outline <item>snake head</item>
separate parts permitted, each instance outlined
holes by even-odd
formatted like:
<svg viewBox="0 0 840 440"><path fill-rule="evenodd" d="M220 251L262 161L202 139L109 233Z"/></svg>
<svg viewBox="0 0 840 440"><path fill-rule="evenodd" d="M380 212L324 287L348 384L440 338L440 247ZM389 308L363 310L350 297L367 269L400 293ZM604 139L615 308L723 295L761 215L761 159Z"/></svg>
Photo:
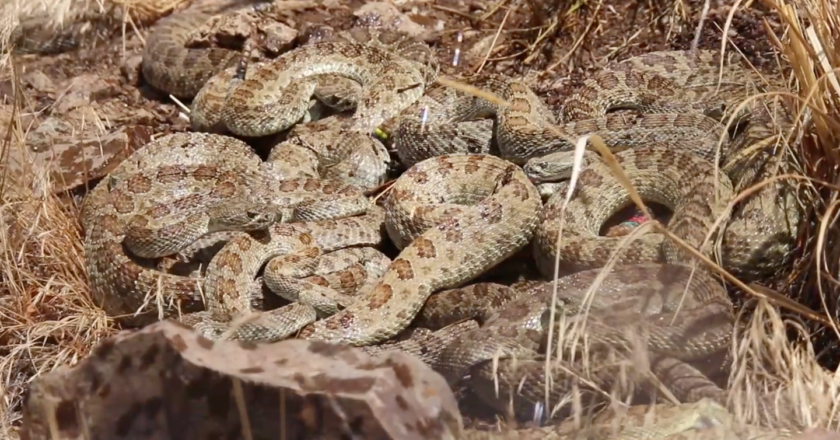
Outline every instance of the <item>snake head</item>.
<svg viewBox="0 0 840 440"><path fill-rule="evenodd" d="M208 211L210 219L208 229L212 232L230 230L252 231L266 229L273 224L282 222L286 214L285 210L275 205L258 203L244 203L218 207Z"/></svg>
<svg viewBox="0 0 840 440"><path fill-rule="evenodd" d="M528 178L535 184L551 182L558 182L569 180L576 165L575 160L575 150L564 150L537 157L532 158L523 166L523 170ZM595 150L585 149L579 167L584 169L593 162L600 159L600 155Z"/></svg>
<svg viewBox="0 0 840 440"><path fill-rule="evenodd" d="M523 166L523 170L528 178L535 184L550 182L555 182L570 179L574 163L574 150L551 153L544 156L532 158Z"/></svg>

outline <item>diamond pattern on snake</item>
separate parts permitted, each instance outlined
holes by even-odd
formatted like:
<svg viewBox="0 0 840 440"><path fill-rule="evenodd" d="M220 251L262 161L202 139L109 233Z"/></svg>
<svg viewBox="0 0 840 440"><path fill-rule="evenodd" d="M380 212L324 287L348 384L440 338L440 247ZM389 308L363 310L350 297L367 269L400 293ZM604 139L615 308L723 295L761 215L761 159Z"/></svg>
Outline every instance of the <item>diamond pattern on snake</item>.
<svg viewBox="0 0 840 440"><path fill-rule="evenodd" d="M579 185L565 213L562 245L556 246L564 184L543 187L549 197L544 207L537 184L556 184L570 173L570 138L594 132L604 138L644 198L668 205L675 212L668 228L709 255L713 241L701 246L719 215L726 218L720 263L745 278L756 278L785 265L802 216L791 187L782 182L767 186L730 211L732 195L772 172L758 165L787 166L782 155L768 147L745 159L740 156L752 143L773 136L772 121L783 113L756 105L736 114L737 128L725 129L734 98L750 91L752 76L729 59L720 85L715 68L721 60L713 53L659 52L615 63L591 78L566 101L559 123L528 86L496 75L474 81L512 104L503 108L443 87L423 94L438 72L432 59L407 55L427 52L407 40L371 31L346 34L342 39L297 47L275 59L247 65L244 78L235 78L237 55L229 51L185 49L186 34L206 17L191 10L163 19L150 32L142 70L152 85L179 96L193 97L192 117L194 129L224 128L239 135L266 135L292 128L289 140L276 146L264 162L243 142L219 134L175 134L154 141L130 157L93 190L83 212L86 257L95 298L111 316L132 313L152 302L209 337L265 341L296 337L365 346L394 342L442 291L453 292L530 246L541 273L551 278L556 255L561 257L564 291L556 315L574 317L583 307L581 297L618 243L597 234L600 224L629 201L601 157L588 152ZM650 234L625 251L594 305L596 312L585 332L606 353L627 351L629 333L651 335L644 345L654 353L654 373L689 400L705 397L721 400L722 390L692 362L728 347L733 308L719 282L702 269L692 278L688 297L681 305L681 325L659 325L676 310L692 259L671 242ZM488 381L490 353L502 352L502 379L511 383L524 378L519 408L529 408L540 399L546 378L537 366L551 305L544 292L487 302L491 308L480 327L455 323L442 338L419 335L439 347L425 357L455 382L469 372L473 386L489 403L500 404ZM203 278L179 277L155 271L152 259L181 252L204 235L235 232L212 260ZM387 154L381 144L360 148L354 139L372 140L371 131L393 116L399 121L394 132L398 156L409 169L397 179L380 207L363 194L383 181ZM370 277L357 292L337 292L312 278L326 257L349 247ZM330 78L342 78L356 110L352 116L310 122L306 116L312 96L324 95ZM258 272L266 265L263 281L292 303L231 326L237 316L251 312ZM377 250L385 235L402 250L391 263ZM556 394L568 390L569 376L558 375ZM719 139L724 139L720 154L723 173L714 172ZM417 120L423 106L435 107L430 120ZM641 280L661 282L654 289L633 287ZM627 314L627 320L605 320L597 314ZM636 110L637 116L610 113L615 107ZM527 360L519 370L510 359L515 356ZM394 349L416 350L410 341ZM479 120L493 117L492 128ZM612 371L595 378L616 377Z"/></svg>

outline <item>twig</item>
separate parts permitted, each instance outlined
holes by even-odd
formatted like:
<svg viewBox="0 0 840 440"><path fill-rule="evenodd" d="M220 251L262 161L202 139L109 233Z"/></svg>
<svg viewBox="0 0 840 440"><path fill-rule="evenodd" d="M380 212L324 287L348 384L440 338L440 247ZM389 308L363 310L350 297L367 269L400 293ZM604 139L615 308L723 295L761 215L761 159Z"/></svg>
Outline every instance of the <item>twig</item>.
<svg viewBox="0 0 840 440"><path fill-rule="evenodd" d="M509 107L509 104L506 100L502 99L493 93L486 91L465 83L451 79L445 76L439 76L436 81L443 86L454 88L489 101L494 104L505 107Z"/></svg>
<svg viewBox="0 0 840 440"><path fill-rule="evenodd" d="M593 24L598 21L598 14L603 4L603 0L601 0L597 5L595 10L594 10L592 19L589 22L584 30L574 43L571 49L559 60L550 66L545 70L548 72L553 72L556 67L566 62L582 43L583 40L590 30Z"/></svg>
<svg viewBox="0 0 840 440"><path fill-rule="evenodd" d="M705 21L707 17L710 6L710 0L704 0L703 7L698 25L695 31L695 35L690 48L692 52L696 51ZM725 32L723 36L725 41L726 36Z"/></svg>
<svg viewBox="0 0 840 440"><path fill-rule="evenodd" d="M487 61L495 46L497 42L501 32L508 18L511 13L515 8L511 8L506 11L502 21L497 29L490 47L485 55L485 57L480 65L474 73L475 74L480 73Z"/></svg>
<svg viewBox="0 0 840 440"><path fill-rule="evenodd" d="M435 4L431 4L431 8L439 10L457 15L465 18L471 20L471 21L476 19L472 16L470 14L459 11L455 9Z"/></svg>
<svg viewBox="0 0 840 440"><path fill-rule="evenodd" d="M558 23L558 19L556 17L551 20L550 25L542 32L540 34L535 41L531 44L529 49L533 52L524 60L524 64L529 64L539 53L538 46L552 34L557 27Z"/></svg>
<svg viewBox="0 0 840 440"><path fill-rule="evenodd" d="M507 0L501 0L494 5L484 14L480 17L478 21L484 21L488 19L506 3L507 3Z"/></svg>

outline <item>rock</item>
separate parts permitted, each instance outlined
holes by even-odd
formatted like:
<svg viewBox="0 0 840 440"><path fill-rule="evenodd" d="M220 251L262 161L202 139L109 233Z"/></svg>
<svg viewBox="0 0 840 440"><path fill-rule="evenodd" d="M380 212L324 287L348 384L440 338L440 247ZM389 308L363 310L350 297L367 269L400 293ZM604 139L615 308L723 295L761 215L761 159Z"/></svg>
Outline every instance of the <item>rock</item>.
<svg viewBox="0 0 840 440"><path fill-rule="evenodd" d="M263 54L270 54L277 55L291 49L298 35L297 31L276 19L273 5L268 5L258 10L247 10L236 13L214 16L196 30L187 45L191 47L224 47L239 50L246 42L254 48L261 50Z"/></svg>
<svg viewBox="0 0 840 440"><path fill-rule="evenodd" d="M282 23L274 21L264 23L259 29L259 41L258 46L267 52L278 54L287 51L291 49L298 36L298 31Z"/></svg>
<svg viewBox="0 0 840 440"><path fill-rule="evenodd" d="M411 20L407 15L402 13L397 7L392 4L385 2L368 2L357 9L354 13L360 25L365 26L382 27L405 33L410 36L423 40L429 31L419 24Z"/></svg>
<svg viewBox="0 0 840 440"><path fill-rule="evenodd" d="M107 80L95 74L88 74L71 79L68 85L63 86L62 89L67 91L56 101L52 113L64 114L69 112L74 109L88 105L92 102L116 96L121 92L119 86L116 82Z"/></svg>
<svg viewBox="0 0 840 440"><path fill-rule="evenodd" d="M190 39L186 43L186 47L222 47L233 48L237 46L241 46L241 42L250 37L254 23L254 19L253 14L249 11L230 14L217 15L210 18L193 32Z"/></svg>
<svg viewBox="0 0 840 440"><path fill-rule="evenodd" d="M72 189L90 180L105 176L133 152L150 141L154 130L151 126L131 125L121 127L110 133L100 135L91 129L80 135L71 124L55 117L50 117L42 122L28 134L26 140L27 150L16 149L10 157L10 171L18 173L24 173L30 170L37 172L48 172L53 185L52 190L57 193Z"/></svg>
<svg viewBox="0 0 840 440"><path fill-rule="evenodd" d="M225 438L343 439L348 438L385 439L452 439L462 437L462 422L454 397L442 377L411 356L396 351L372 358L357 348L315 341L288 340L273 344L253 346L228 341L212 342L175 322L159 322L136 332L124 331L101 343L88 358L73 367L64 367L43 375L32 382L25 401L20 435L23 440L50 439L49 421L54 416L58 436L63 439L102 438L192 439ZM252 438L244 435L240 414L247 414Z"/></svg>
<svg viewBox="0 0 840 440"><path fill-rule="evenodd" d="M55 92L55 85L49 77L40 70L35 70L35 71L24 74L24 82L30 85L34 89L42 93L50 94Z"/></svg>
<svg viewBox="0 0 840 440"><path fill-rule="evenodd" d="M122 75L126 80L128 84L134 87L139 85L140 72L142 61L142 54L135 54L125 59L120 65L120 71Z"/></svg>

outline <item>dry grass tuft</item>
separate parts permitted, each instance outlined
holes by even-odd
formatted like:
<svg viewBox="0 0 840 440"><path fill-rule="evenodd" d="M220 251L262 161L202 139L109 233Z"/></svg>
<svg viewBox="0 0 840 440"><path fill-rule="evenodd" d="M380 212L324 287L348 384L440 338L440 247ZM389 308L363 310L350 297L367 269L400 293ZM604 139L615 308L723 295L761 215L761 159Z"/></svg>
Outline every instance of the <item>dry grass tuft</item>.
<svg viewBox="0 0 840 440"><path fill-rule="evenodd" d="M112 334L114 330L106 316L90 302L77 207L73 200L54 195L46 165L25 161L32 165L21 172L10 172L10 156L27 157L28 153L20 117L23 99L11 54L3 54L3 78L10 78L15 87L13 111L5 126L0 154L0 220L2 224L0 231L0 276L0 337L2 341L0 368L4 393L0 437L15 438L13 426L19 422L21 400L27 384L33 377L62 365L74 364L102 339ZM6 47L11 33L10 25L17 26L17 18L47 17L46 24L53 28L58 28L92 11L113 12L118 3L105 0L57 0L13 1L1 5L5 20L0 20L0 46ZM139 1L127 7L125 11L137 11L138 21L153 18L151 14L167 12L154 5L163 5L161 1ZM165 0L173 7L182 0Z"/></svg>
<svg viewBox="0 0 840 440"><path fill-rule="evenodd" d="M840 70L840 17L840 6L827 0L762 0L765 5L775 11L779 19L788 28L785 35L776 36L770 32L768 22L763 23L773 43L785 58L780 65L791 70L790 93L794 99L786 100L790 113L798 116L804 135L792 145L794 154L802 166L802 175L796 176L807 188L802 201L809 211L809 219L800 238L800 253L787 277L775 286L789 297L814 310L828 322L827 326L799 316L786 316L760 299L753 299L744 310L750 309L753 315L741 335L741 341L733 349L739 362L733 386L737 391L732 397L748 418L755 413L753 394L758 390L783 387L783 391L797 406L797 414L779 414L783 417L796 418L807 425L813 424L837 429L836 413L840 384L832 374L820 365L814 349L815 335L823 335L818 345L829 344L836 357L838 335L835 322L838 317L837 303L828 299L837 297L837 276L840 264L836 243L838 230L835 220L840 157L836 148L840 139L840 85L837 74ZM822 362L831 369L836 368L836 362ZM787 342L791 339L800 343L793 345Z"/></svg>
<svg viewBox="0 0 840 440"><path fill-rule="evenodd" d="M138 27L153 22L178 7L193 0L3 0L0 4L0 47L7 48L17 28L26 28L34 32L47 30L56 34L62 33L79 35L92 30L82 26L73 26L73 24L86 22L94 24L91 27L105 34L121 26L124 37L127 32L137 31Z"/></svg>
<svg viewBox="0 0 840 440"><path fill-rule="evenodd" d="M25 385L31 377L61 365L74 363L86 355L92 346L111 332L106 317L89 301L80 236L74 210L68 209L52 195L36 197L6 191L3 196L2 213L4 229L0 241L3 252L0 263L3 279L0 309L0 325L2 329L3 352L0 364L5 389L3 429L4 435L19 416L17 412Z"/></svg>
<svg viewBox="0 0 840 440"><path fill-rule="evenodd" d="M64 200L53 194L53 187L44 164L33 164L23 172L10 172L10 156L27 157L20 117L21 105L15 105L9 123L4 131L0 156L3 170L0 176L0 253L0 276L0 322L2 345L0 367L3 383L2 438L13 438L13 426L20 417L20 404L26 385L32 377L61 365L72 364L83 358L98 341L114 332L104 314L90 303L77 210L71 200ZM14 69L8 68L6 73L10 75L17 91L15 102L22 102L19 83L13 74Z"/></svg>
<svg viewBox="0 0 840 440"><path fill-rule="evenodd" d="M4 400L3 435L11 435L11 426L19 417L19 407L26 384L32 377L61 365L74 363L86 355L93 346L113 331L103 313L90 302L79 227L77 209L51 194L51 182L45 178L46 172L34 172L27 176L17 176L4 172L0 210L3 225L0 234L0 270L3 280L0 290L0 324L3 348L0 369L3 373ZM3 144L4 151L10 148L23 148L19 143L8 141Z"/></svg>
<svg viewBox="0 0 840 440"><path fill-rule="evenodd" d="M838 231L837 216L840 157L837 147L840 136L840 80L837 75L840 70L840 22L838 5L825 0L803 0L773 3L767 0L768 5L774 6L781 20L790 26L790 34L781 45L784 54L789 60L798 86L792 90L799 98L792 107L803 114L810 130L801 142L799 153L806 169L806 176L812 180L817 196L808 201L812 219L801 239L803 251L787 284L794 298L803 304L822 312L836 322L840 311L838 300L840 281L840 249L838 245ZM838 364L837 340L840 334L833 324L816 332L820 360L835 369Z"/></svg>

